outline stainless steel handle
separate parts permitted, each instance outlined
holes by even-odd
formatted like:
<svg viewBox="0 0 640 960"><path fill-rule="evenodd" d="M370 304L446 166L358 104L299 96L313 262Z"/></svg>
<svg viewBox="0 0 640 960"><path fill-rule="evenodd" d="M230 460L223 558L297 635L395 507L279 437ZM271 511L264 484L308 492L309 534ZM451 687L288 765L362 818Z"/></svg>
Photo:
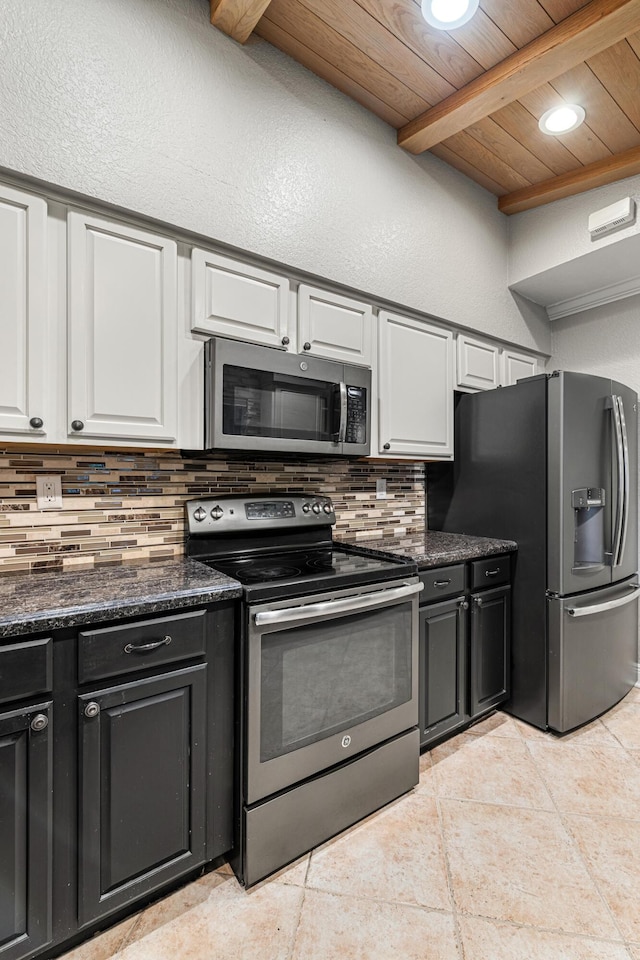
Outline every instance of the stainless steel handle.
<svg viewBox="0 0 640 960"><path fill-rule="evenodd" d="M611 405L616 445L617 483L616 518L612 538L612 565L617 566L620 562L622 541L625 487L624 451L622 425L620 415L619 398L614 395L611 399Z"/></svg>
<svg viewBox="0 0 640 960"><path fill-rule="evenodd" d="M576 617L588 616L613 609L627 604L635 600L640 594L640 588L636 583L629 586L633 592L625 596L612 600L586 607L570 607L565 609L569 616Z"/></svg>
<svg viewBox="0 0 640 960"><path fill-rule="evenodd" d="M87 704L84 709L84 714L88 719L92 719L96 717L100 712L100 706L97 702L93 701Z"/></svg>
<svg viewBox="0 0 640 960"><path fill-rule="evenodd" d="M35 732L40 732L44 730L48 727L49 721L47 715L42 713L36 715L31 721L30 726L31 730Z"/></svg>
<svg viewBox="0 0 640 960"><path fill-rule="evenodd" d="M318 619L328 616L364 611L374 607L384 606L394 601L410 597L420 592L424 588L420 582L412 584L405 584L401 587L378 591L369 594L347 597L340 600L330 601L289 608L256 613L254 617L256 625L280 624Z"/></svg>
<svg viewBox="0 0 640 960"><path fill-rule="evenodd" d="M437 580L433 581L433 586L439 588L447 586L451 583L451 579L446 579L448 580Z"/></svg>
<svg viewBox="0 0 640 960"><path fill-rule="evenodd" d="M338 437L338 443L345 443L347 424L347 388L345 382L340 382L339 386L340 392L340 421Z"/></svg>
<svg viewBox="0 0 640 960"><path fill-rule="evenodd" d="M622 438L623 458L624 490L621 539L618 559L616 565L622 565L625 552L628 527L630 492L630 466L629 449L623 400L621 396L617 396L617 401Z"/></svg>
<svg viewBox="0 0 640 960"><path fill-rule="evenodd" d="M172 640L171 636L166 636L160 640L142 644L135 645L130 643L126 644L124 648L124 654L137 653L146 653L155 650L164 645L170 644Z"/></svg>

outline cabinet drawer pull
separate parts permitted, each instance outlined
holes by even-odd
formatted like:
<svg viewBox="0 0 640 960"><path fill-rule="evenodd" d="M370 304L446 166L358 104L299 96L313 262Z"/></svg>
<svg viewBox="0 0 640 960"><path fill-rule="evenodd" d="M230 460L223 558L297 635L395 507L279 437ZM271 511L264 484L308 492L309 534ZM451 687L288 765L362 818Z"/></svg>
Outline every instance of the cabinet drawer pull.
<svg viewBox="0 0 640 960"><path fill-rule="evenodd" d="M48 717L44 714L37 714L31 721L30 726L31 730L35 732L40 732L46 729L49 722Z"/></svg>
<svg viewBox="0 0 640 960"><path fill-rule="evenodd" d="M447 579L445 580L437 580L433 581L433 583L434 587L441 588L448 586L451 582L451 579Z"/></svg>
<svg viewBox="0 0 640 960"><path fill-rule="evenodd" d="M84 710L84 714L86 718L92 719L96 717L100 712L100 706L97 702L93 701L87 704Z"/></svg>
<svg viewBox="0 0 640 960"><path fill-rule="evenodd" d="M160 640L155 641L143 644L136 645L129 643L124 646L124 654L137 653L144 653L153 651L164 645L170 644L172 639L171 636L166 636Z"/></svg>
<svg viewBox="0 0 640 960"><path fill-rule="evenodd" d="M501 569L497 568L496 569L490 570L485 571L485 577L493 577L499 574Z"/></svg>

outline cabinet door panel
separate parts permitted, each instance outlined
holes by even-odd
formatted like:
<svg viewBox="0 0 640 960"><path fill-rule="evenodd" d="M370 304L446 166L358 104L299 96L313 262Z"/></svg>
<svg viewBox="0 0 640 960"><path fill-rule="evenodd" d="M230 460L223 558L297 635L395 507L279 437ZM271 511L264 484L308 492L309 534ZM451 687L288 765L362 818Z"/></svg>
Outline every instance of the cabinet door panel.
<svg viewBox="0 0 640 960"><path fill-rule="evenodd" d="M282 348L284 338L288 336L289 282L286 278L235 260L194 248L192 256L193 310L192 331L205 334L224 336Z"/></svg>
<svg viewBox="0 0 640 960"><path fill-rule="evenodd" d="M111 912L204 862L206 666L201 666L81 696L81 779L79 912L81 925ZM89 703L98 705L99 712L91 718L84 713Z"/></svg>
<svg viewBox="0 0 640 960"><path fill-rule="evenodd" d="M432 326L424 322L382 312L379 318L380 347L379 352L379 452L391 456L395 454L446 460L453 458L453 392L452 353L453 339L450 331Z"/></svg>
<svg viewBox="0 0 640 960"><path fill-rule="evenodd" d="M49 718L51 703L34 706L29 712L0 713L0 960L19 960L32 954L51 940L51 824L52 774L50 726L37 732L29 727L37 713Z"/></svg>
<svg viewBox="0 0 640 960"><path fill-rule="evenodd" d="M298 346L299 352L308 352L312 355L347 363L371 365L373 338L373 313L370 305L345 297L301 284L298 294L299 313L298 326ZM310 348L304 351L304 346L307 342Z"/></svg>
<svg viewBox="0 0 640 960"><path fill-rule="evenodd" d="M466 614L463 606L464 598L458 598L441 603L424 606L420 610L420 729L421 747L461 725L465 720L465 702L464 691L466 636Z"/></svg>
<svg viewBox="0 0 640 960"><path fill-rule="evenodd" d="M125 226L71 212L69 217L69 435L143 440L170 444L176 436L177 354L177 248L173 241ZM84 424L79 435L70 425L75 420Z"/></svg>
<svg viewBox="0 0 640 960"><path fill-rule="evenodd" d="M470 716L475 716L506 700L509 695L510 659L510 587L505 587L488 591L472 596L471 632L470 639Z"/></svg>
<svg viewBox="0 0 640 960"><path fill-rule="evenodd" d="M45 439L47 425L46 394L48 350L47 341L47 269L46 250L47 208L45 200L2 186L0 190L0 312L3 347L0 351L0 433L29 435L29 439ZM41 418L44 426L33 428L30 423L31 418Z"/></svg>
<svg viewBox="0 0 640 960"><path fill-rule="evenodd" d="M483 390L496 388L500 383L500 350L498 346L458 333L456 344L457 350L457 386L464 389Z"/></svg>
<svg viewBox="0 0 640 960"><path fill-rule="evenodd" d="M502 363L501 380L502 386L507 386L515 384L518 380L537 375L539 372L539 362L536 357L511 350L504 349L502 353Z"/></svg>

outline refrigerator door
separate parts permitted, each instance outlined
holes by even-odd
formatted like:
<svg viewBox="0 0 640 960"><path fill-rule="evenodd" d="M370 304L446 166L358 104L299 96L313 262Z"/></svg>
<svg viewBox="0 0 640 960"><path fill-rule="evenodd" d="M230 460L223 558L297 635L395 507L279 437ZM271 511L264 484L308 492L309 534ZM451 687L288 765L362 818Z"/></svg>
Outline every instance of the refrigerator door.
<svg viewBox="0 0 640 960"><path fill-rule="evenodd" d="M612 565L612 581L620 581L630 576L638 570L637 517L638 504L637 493L638 453L637 394L627 387L614 381L612 385L612 413L614 433L612 525L613 552Z"/></svg>
<svg viewBox="0 0 640 960"><path fill-rule="evenodd" d="M637 671L638 601L640 590L635 579L578 597L548 599L548 630L549 650L548 673L548 726L559 732L566 732L598 716L620 700L634 685Z"/></svg>
<svg viewBox="0 0 640 960"><path fill-rule="evenodd" d="M611 380L583 374L561 372L548 380L548 518L547 563L549 591L562 596L578 593L610 584L612 580L612 511L617 501L612 488L615 432Z"/></svg>

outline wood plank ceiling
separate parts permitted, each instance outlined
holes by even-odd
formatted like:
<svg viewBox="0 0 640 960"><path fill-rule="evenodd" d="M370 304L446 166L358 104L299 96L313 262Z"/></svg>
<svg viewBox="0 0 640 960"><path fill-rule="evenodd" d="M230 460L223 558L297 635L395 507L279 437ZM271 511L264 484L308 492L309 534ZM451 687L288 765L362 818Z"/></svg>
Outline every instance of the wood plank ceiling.
<svg viewBox="0 0 640 960"><path fill-rule="evenodd" d="M243 44L253 32L268 41L396 128L399 146L415 154L427 149L495 194L501 211L511 214L640 173L640 0L483 0L470 22L448 33L430 27L422 17L419 0L211 0L211 22ZM585 124L562 136L547 136L538 129L538 120L547 109L561 103L579 103L586 111Z"/></svg>

